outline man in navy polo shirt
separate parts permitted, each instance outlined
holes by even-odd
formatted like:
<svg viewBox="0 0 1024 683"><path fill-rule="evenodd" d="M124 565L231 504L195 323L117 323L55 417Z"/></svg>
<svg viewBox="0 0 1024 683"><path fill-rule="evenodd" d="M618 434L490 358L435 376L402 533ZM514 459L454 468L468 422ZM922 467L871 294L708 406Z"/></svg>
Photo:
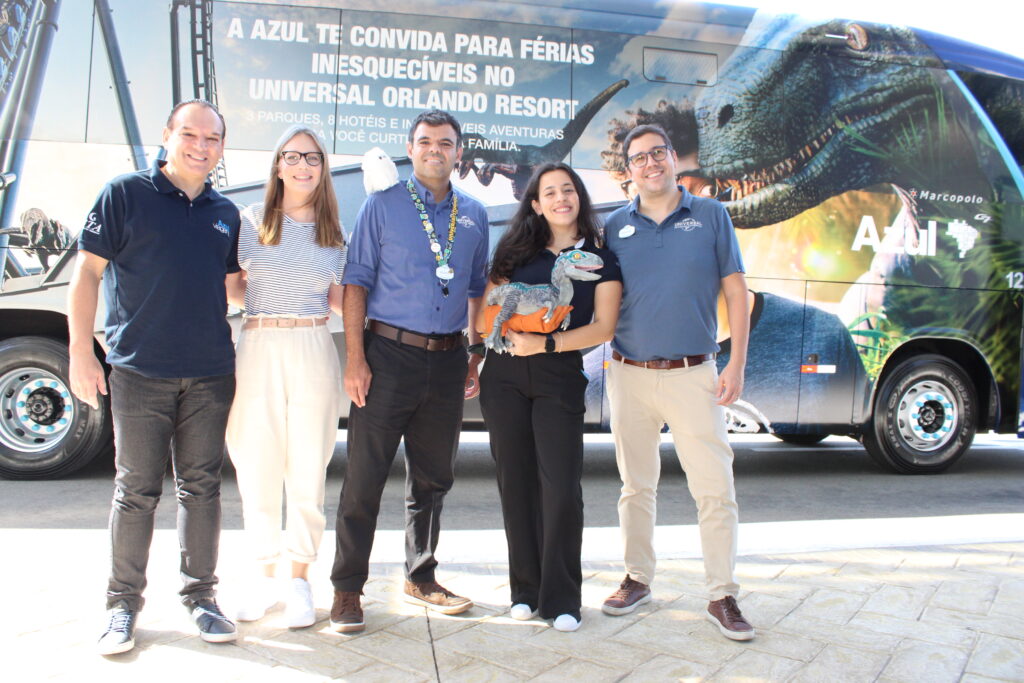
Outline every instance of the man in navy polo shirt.
<svg viewBox="0 0 1024 683"><path fill-rule="evenodd" d="M400 441L404 438L406 455L406 601L450 615L472 608L472 602L445 589L435 581L435 557L443 499L453 483L453 465L460 432L464 399L477 395L479 355L472 354L468 363L463 334L469 320L475 320L485 286L488 249L488 220L483 205L451 186L450 175L463 150L460 124L447 112L435 110L420 113L411 126L406 149L414 167L411 178L368 197L359 212L348 251L343 308L347 353L344 384L352 403L348 426L348 467L341 494L336 526L336 555L331 577L335 590L330 622L337 632L355 632L365 629L360 596L365 583L382 492ZM471 342L479 343L479 334L470 327Z"/></svg>
<svg viewBox="0 0 1024 683"><path fill-rule="evenodd" d="M619 589L603 603L603 612L614 616L628 613L649 600L656 562L653 541L660 462L659 451L661 426L669 424L692 497L696 500L709 599L707 617L728 639L750 640L755 631L743 617L735 601L739 589L734 576L738 515L732 471L733 453L728 443L724 407L738 399L742 391L749 329L747 290L740 252L730 217L718 201L694 196L676 184L677 157L663 128L642 124L627 134L622 147L627 170L638 191L637 198L608 217L605 227L606 244L619 257L624 286L621 312L612 344L613 357L608 376L608 389L618 468L623 484L618 506L627 574ZM731 358L719 376L715 366L718 293L724 294L731 333Z"/></svg>
<svg viewBox="0 0 1024 683"><path fill-rule="evenodd" d="M239 278L237 258L238 212L233 203L214 190L206 180L222 155L225 129L223 117L211 103L195 100L179 104L171 112L162 136L167 161L157 161L151 169L116 177L101 192L79 237L79 252L69 290L70 372L73 394L95 410L107 391L104 372L94 352L93 332L100 281L104 287L111 401L116 451L115 489L110 520L112 566L107 590L108 626L97 647L102 655L132 650L137 612L141 609L155 513L170 455L175 475L183 587L179 594L206 642L226 642L236 639L235 625L223 616L214 599L220 520L220 477L226 421L234 392L234 353L226 313L226 277Z"/></svg>

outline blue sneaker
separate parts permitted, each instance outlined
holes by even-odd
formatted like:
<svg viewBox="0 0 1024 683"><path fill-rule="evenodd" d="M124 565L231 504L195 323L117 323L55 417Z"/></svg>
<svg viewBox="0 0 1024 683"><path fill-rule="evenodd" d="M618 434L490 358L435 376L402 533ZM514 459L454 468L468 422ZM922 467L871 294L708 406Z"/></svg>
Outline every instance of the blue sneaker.
<svg viewBox="0 0 1024 683"><path fill-rule="evenodd" d="M134 639L135 625L138 612L129 608L126 601L120 601L108 610L108 624L106 630L99 640L97 646L98 653L102 655L113 655L127 652L134 648Z"/></svg>
<svg viewBox="0 0 1024 683"><path fill-rule="evenodd" d="M191 607L187 605L190 610L192 618L198 628L201 639L207 642L216 643L231 642L237 639L237 631L234 623L225 617L213 598L204 598L191 603Z"/></svg>

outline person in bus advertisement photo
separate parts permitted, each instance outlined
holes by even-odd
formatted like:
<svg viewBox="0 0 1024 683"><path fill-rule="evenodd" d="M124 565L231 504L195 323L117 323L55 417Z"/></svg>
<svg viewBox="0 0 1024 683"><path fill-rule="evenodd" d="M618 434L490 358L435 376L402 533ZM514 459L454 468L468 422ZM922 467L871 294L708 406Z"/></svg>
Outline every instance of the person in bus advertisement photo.
<svg viewBox="0 0 1024 683"><path fill-rule="evenodd" d="M226 280L238 278L237 243L240 217L234 204L211 187L207 177L221 158L226 133L224 119L211 103L194 100L178 104L169 115L162 137L167 160L155 162L151 169L115 177L101 192L79 237L79 255L69 290L70 372L74 395L94 408L107 389L104 371L94 353L93 328L101 279L108 312L106 327L116 459L115 489L110 517L111 567L106 599L109 623L97 646L100 654L116 654L133 649L137 615L142 608L149 552L154 530L154 518L169 457L175 473L181 555L181 599L205 641L219 643L236 640L236 627L222 612L214 598L221 517L220 491L225 429L235 387L235 357L227 315Z"/></svg>
<svg viewBox="0 0 1024 683"><path fill-rule="evenodd" d="M330 620L331 628L344 634L365 629L360 596L368 576L370 555L382 493L400 441L404 439L406 467L406 552L404 600L446 614L464 613L474 604L437 583L435 557L444 498L453 483L464 401L479 394L478 368L482 355L468 353L463 332L476 317L487 280L488 218L483 205L450 184L453 168L463 153L461 126L451 114L436 109L420 113L411 123L406 148L414 172L407 179L368 196L358 215L350 242L344 280L343 316L347 348L344 388L352 402L347 431L348 468L341 491L336 526L336 553L331 578L335 591ZM479 335L470 327L470 344L479 344Z"/></svg>
<svg viewBox="0 0 1024 683"><path fill-rule="evenodd" d="M659 448L662 425L669 425L690 492L696 502L707 589L711 598L705 615L728 639L749 641L756 633L736 604L739 587L734 576L738 526L738 511L724 409L742 395L749 323L748 293L742 260L732 224L723 206L713 199L695 197L676 183L677 158L667 133L655 124L635 127L622 142L623 158L638 196L609 216L604 227L608 246L619 258L624 284L623 306L612 343L613 353L608 375L612 430L622 487L618 505L627 577L601 607L607 615L625 615L651 600L656 561L653 543L660 462ZM718 293L725 295L732 344L730 363L718 374L715 364Z"/></svg>
<svg viewBox="0 0 1024 683"><path fill-rule="evenodd" d="M488 354L481 375L480 401L495 463L508 549L512 619L547 618L558 631L575 631L581 624L581 557L584 520L581 482L584 452L583 431L587 381L579 351L612 339L623 290L616 255L603 247L589 194L579 176L565 163L539 165L526 186L517 211L494 251L485 300L487 306L480 332L487 335ZM553 314L548 326L510 325L503 342L499 317L510 311L521 319L532 311L554 313L558 304L571 307L563 320Z"/></svg>
<svg viewBox="0 0 1024 683"><path fill-rule="evenodd" d="M233 280L240 286L229 290L229 302L246 310L236 350L236 391L227 426L227 448L236 472L251 557L257 569L250 578L236 616L239 621L258 621L279 599L283 593L274 577L283 549L290 560L290 581L284 592L287 624L291 629L311 626L317 619L308 575L309 565L315 562L326 523L324 505L326 468L334 453L342 396L341 370L337 351L326 323L331 312L341 316L344 241L324 143L314 131L302 126L292 126L282 135L271 156L271 168L263 201L242 210L238 258L244 277ZM283 547L281 539L282 486L286 494L287 522Z"/></svg>

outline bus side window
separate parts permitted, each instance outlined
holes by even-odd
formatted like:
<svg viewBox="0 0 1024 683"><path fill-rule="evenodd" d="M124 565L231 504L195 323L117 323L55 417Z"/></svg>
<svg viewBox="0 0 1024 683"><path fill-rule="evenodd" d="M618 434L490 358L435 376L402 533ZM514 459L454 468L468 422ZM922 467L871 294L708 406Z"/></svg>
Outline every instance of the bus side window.
<svg viewBox="0 0 1024 683"><path fill-rule="evenodd" d="M643 49L643 70L645 78L651 81L689 85L712 86L718 82L718 55L697 52L649 47Z"/></svg>

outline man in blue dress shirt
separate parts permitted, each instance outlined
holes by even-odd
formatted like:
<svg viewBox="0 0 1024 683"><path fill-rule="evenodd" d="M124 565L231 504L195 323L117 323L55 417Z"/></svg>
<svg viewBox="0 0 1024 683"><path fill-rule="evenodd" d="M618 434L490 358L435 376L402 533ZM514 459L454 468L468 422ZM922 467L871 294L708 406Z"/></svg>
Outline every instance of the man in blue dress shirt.
<svg viewBox="0 0 1024 683"><path fill-rule="evenodd" d="M450 113L433 110L421 113L412 124L407 145L414 172L409 179L368 197L360 210L348 249L343 310L347 349L344 388L352 401L348 429L348 464L336 522L336 555L331 577L335 590L330 623L335 631L347 633L365 629L360 598L365 583L382 492L400 441L404 437L406 454L406 601L451 615L472 608L472 602L445 589L435 581L435 557L443 499L453 483L453 465L460 432L464 399L477 395L479 355L468 355L463 330L475 319L485 287L488 250L488 221L483 205L451 186L450 176L462 153L461 126ZM470 342L479 343L479 335L470 327Z"/></svg>

